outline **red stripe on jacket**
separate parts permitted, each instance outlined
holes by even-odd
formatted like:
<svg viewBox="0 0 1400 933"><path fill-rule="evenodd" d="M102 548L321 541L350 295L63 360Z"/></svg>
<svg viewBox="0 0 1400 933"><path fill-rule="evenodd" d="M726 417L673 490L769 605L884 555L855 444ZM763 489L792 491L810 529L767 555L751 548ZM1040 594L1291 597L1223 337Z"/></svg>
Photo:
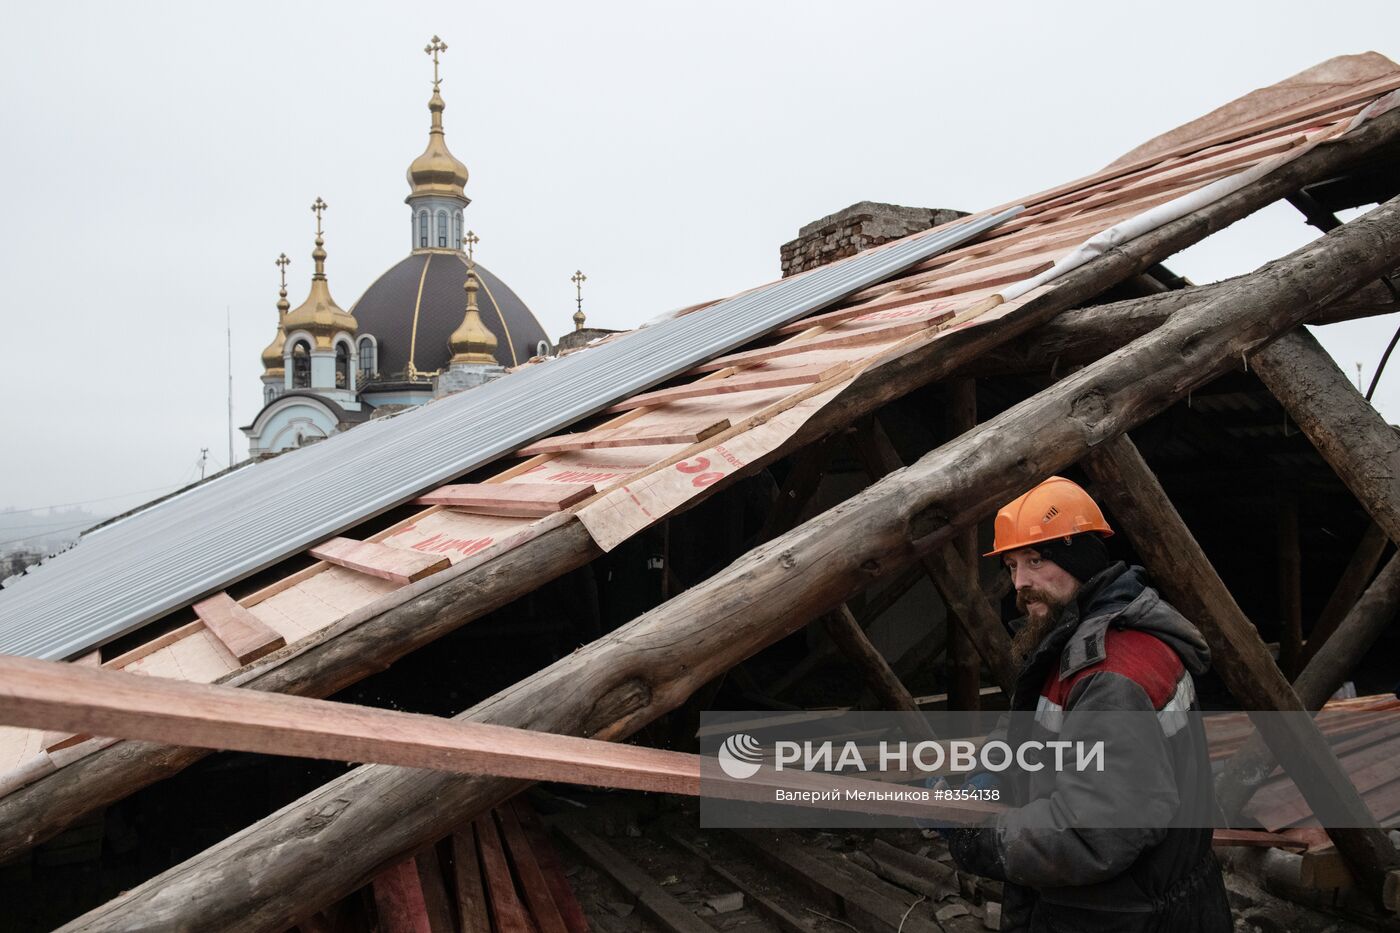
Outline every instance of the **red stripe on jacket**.
<svg viewBox="0 0 1400 933"><path fill-rule="evenodd" d="M1042 695L1062 708L1067 707L1071 691L1080 680L1101 672L1113 672L1129 678L1143 688L1155 709L1160 710L1174 695L1186 669L1176 651L1154 635L1134 629L1110 629L1105 633L1104 660L1081 669L1061 680L1057 668L1052 668L1042 689Z"/></svg>

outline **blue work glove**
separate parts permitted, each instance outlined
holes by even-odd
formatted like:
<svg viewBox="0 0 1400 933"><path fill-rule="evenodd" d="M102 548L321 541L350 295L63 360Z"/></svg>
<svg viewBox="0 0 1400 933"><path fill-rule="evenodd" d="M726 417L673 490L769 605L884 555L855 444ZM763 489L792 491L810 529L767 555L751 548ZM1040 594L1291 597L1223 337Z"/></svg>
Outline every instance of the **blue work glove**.
<svg viewBox="0 0 1400 933"><path fill-rule="evenodd" d="M967 788L985 791L999 790L1001 786L1001 780L997 774L990 772L977 772L964 781L963 786Z"/></svg>
<svg viewBox="0 0 1400 933"><path fill-rule="evenodd" d="M984 791L1000 789L1000 777L992 772L977 772L964 780L962 787ZM942 825L922 820L918 822L921 828L934 830L946 841L951 839L959 827ZM930 776L925 778L923 786L931 790L947 790L951 787L943 777Z"/></svg>

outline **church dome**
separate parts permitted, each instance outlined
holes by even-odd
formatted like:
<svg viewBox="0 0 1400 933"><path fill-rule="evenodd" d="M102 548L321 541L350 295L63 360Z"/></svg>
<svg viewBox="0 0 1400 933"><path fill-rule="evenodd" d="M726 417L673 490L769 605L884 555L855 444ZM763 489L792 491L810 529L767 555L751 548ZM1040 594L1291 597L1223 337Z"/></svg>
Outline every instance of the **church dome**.
<svg viewBox="0 0 1400 933"><path fill-rule="evenodd" d="M317 217L317 231L312 255L314 266L310 291L306 300L296 308L286 313L282 320L283 335L303 330L311 335L320 349L330 348L337 333L347 333L352 336L358 331L356 318L339 307L331 296L325 269L326 254L321 223L321 214L327 207L319 197L311 208Z"/></svg>
<svg viewBox="0 0 1400 933"><path fill-rule="evenodd" d="M413 253L383 273L351 308L360 333L374 336L377 346L377 368L381 379L403 378L411 361L418 374L446 370L454 351L450 343L453 332L463 325L468 267L464 254L435 250ZM549 343L545 331L528 307L505 283L478 263L474 267L480 286L477 297L481 322L497 338L493 354L499 364L509 368L536 356L540 342Z"/></svg>
<svg viewBox="0 0 1400 933"><path fill-rule="evenodd" d="M282 271L282 278L277 305L278 313L278 324L276 334L272 341L262 352L261 358L266 376L279 377L284 374L284 351L286 335L284 321L290 307L287 297L287 291L285 279L285 269L289 262L284 252L275 262Z"/></svg>
<svg viewBox="0 0 1400 933"><path fill-rule="evenodd" d="M442 119L445 102L435 86L429 105L431 116L431 126L427 147L409 166L406 176L411 188L407 201L426 195L444 196L466 200L464 188L468 180L468 168L450 152L446 145Z"/></svg>

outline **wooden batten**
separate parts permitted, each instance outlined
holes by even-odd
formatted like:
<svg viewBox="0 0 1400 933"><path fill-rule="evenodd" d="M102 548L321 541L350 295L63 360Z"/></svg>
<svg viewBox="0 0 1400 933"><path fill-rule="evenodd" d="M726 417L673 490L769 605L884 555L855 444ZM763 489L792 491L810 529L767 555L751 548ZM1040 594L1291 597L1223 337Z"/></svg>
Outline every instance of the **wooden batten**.
<svg viewBox="0 0 1400 933"><path fill-rule="evenodd" d="M535 933L535 929L525 908L517 895L511 873L492 814L488 812L476 819L473 825L479 846L479 857L492 919L492 929L501 933Z"/></svg>
<svg viewBox="0 0 1400 933"><path fill-rule="evenodd" d="M193 610L209 630L237 661L240 665L249 663L285 645L285 638L224 592L193 604Z"/></svg>
<svg viewBox="0 0 1400 933"><path fill-rule="evenodd" d="M508 805L513 811L524 833L535 859L545 878L555 906L560 914L569 933L590 933L590 925L543 826L538 816L518 795Z"/></svg>
<svg viewBox="0 0 1400 933"><path fill-rule="evenodd" d="M510 517L542 517L562 510L580 502L595 494L597 488L592 484L542 483L486 483L482 484L458 484L443 486L415 500L417 505L439 505L479 514Z"/></svg>
<svg viewBox="0 0 1400 933"><path fill-rule="evenodd" d="M923 319L860 330L847 333L835 333L732 354L701 364L689 372L693 374L707 373L733 366L749 366L775 359L816 350L837 349L891 341L933 327L952 316L952 312Z"/></svg>
<svg viewBox="0 0 1400 933"><path fill-rule="evenodd" d="M669 426L633 427L590 431L547 438L516 451L516 456L531 456L568 451L626 447L667 445L696 443L714 436L731 427L729 421L725 419L696 429Z"/></svg>
<svg viewBox="0 0 1400 933"><path fill-rule="evenodd" d="M372 891L380 930L386 933L435 933L429 921L425 899L414 860L410 858L391 867L376 877L372 883Z"/></svg>
<svg viewBox="0 0 1400 933"><path fill-rule="evenodd" d="M44 752L49 753L62 749L71 747L90 738L88 734L74 734L62 731L46 731L41 739ZM92 667L101 667L100 651L93 651L75 660L71 663Z"/></svg>
<svg viewBox="0 0 1400 933"><path fill-rule="evenodd" d="M607 409L605 413L615 413L646 407L655 407L672 402L732 393L812 384L837 373L843 366L808 365L770 372L736 374L726 378L692 383L637 395Z"/></svg>
<svg viewBox="0 0 1400 933"><path fill-rule="evenodd" d="M556 905L548 883L523 830L513 810L508 804L496 809L495 813L505 847L509 854L524 901L540 933L570 933Z"/></svg>
<svg viewBox="0 0 1400 933"><path fill-rule="evenodd" d="M450 567L450 559L437 555L431 555L367 541L357 541L346 538L334 538L310 550L310 555L320 560L362 573L402 584L413 582Z"/></svg>
<svg viewBox="0 0 1400 933"><path fill-rule="evenodd" d="M454 887L461 933L491 933L491 926L474 828L470 824L451 835Z"/></svg>

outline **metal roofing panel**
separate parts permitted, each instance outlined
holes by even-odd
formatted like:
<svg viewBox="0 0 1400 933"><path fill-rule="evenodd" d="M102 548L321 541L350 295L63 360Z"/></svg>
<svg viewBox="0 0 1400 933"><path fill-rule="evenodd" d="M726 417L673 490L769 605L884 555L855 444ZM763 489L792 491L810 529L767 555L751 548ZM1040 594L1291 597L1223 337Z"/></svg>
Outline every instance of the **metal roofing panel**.
<svg viewBox="0 0 1400 933"><path fill-rule="evenodd" d="M744 344L774 328L816 311L1003 223L1021 211L1019 207L909 237L716 304L706 310L645 327L589 350L536 364L475 389L359 426L354 430L188 490L87 536L79 546L38 566L0 593L0 653L60 660L99 645L413 498L425 491Z"/></svg>

